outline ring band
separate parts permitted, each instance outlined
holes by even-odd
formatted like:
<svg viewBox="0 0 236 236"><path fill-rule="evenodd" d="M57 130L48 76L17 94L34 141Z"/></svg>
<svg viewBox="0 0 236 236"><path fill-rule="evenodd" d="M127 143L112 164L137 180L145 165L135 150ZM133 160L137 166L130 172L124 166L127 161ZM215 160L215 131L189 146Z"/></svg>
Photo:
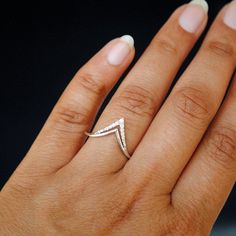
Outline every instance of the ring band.
<svg viewBox="0 0 236 236"><path fill-rule="evenodd" d="M121 118L110 125L93 133L91 133L85 132L86 135L90 137L99 137L106 136L110 134L115 133L116 134L116 138L123 153L127 158L128 160L131 157L127 149L127 146L125 136L125 131L124 118Z"/></svg>

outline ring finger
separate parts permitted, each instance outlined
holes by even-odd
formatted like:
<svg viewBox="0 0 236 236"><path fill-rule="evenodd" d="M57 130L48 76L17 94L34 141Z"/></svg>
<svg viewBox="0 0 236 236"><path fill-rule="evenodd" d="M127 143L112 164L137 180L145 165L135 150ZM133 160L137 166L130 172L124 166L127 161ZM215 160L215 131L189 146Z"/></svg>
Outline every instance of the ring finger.
<svg viewBox="0 0 236 236"><path fill-rule="evenodd" d="M126 141L129 153L132 154L143 136L160 106L180 66L205 27L207 20L207 5L205 1L192 1L191 4L185 5L177 9L157 35L156 35L143 55L136 65L130 72L104 111L97 123L94 129L96 131L109 125L122 117L125 119L126 135ZM86 143L80 151L79 158L74 159L72 166L76 165L74 162L82 162L89 165L91 169L98 169L107 172L114 172L118 170L125 164L127 159L122 153L116 139L115 135L109 135L101 139L89 138ZM96 163L90 160L96 157ZM91 165L95 165L97 168L91 168ZM94 146L96 149L94 152Z"/></svg>

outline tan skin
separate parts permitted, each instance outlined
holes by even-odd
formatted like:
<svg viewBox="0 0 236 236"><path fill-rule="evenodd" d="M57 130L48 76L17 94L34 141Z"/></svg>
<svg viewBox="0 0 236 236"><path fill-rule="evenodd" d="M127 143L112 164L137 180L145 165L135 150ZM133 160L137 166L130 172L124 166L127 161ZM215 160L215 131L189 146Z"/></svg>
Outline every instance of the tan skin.
<svg viewBox="0 0 236 236"><path fill-rule="evenodd" d="M24 159L1 191L0 198L0 235L74 235L78 236L103 235L149 235L208 235L232 188L236 179L236 80L234 79L225 101L221 104L236 66L236 31L223 24L222 17L227 6L219 13L197 55L179 80L166 101L162 104L171 83L183 61L204 29L207 21L207 15L204 23L196 33L185 32L178 24L178 17L186 6L186 4L176 10L167 22L154 38L138 62L131 70L109 103L95 126L94 131L104 127L121 117L125 117L127 146L132 156L129 162L120 150L114 135L98 138L89 138L85 143L87 136L83 133L91 129L98 109L105 97L134 58L134 49L132 49L124 62L118 66L110 66L106 60L106 55L110 47L120 39L115 39L107 45L79 70L59 100L37 138Z"/></svg>

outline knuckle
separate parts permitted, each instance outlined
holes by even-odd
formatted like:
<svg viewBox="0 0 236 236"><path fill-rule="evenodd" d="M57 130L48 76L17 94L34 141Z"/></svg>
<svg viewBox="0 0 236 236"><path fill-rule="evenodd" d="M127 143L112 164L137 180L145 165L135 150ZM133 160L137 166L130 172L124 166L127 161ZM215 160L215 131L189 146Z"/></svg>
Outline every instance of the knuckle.
<svg viewBox="0 0 236 236"><path fill-rule="evenodd" d="M66 232L66 234L70 235L74 235L75 228L70 228L70 224L75 225L73 220L76 216L77 224L79 217L77 208L80 208L80 202L83 201L85 192L87 187L91 186L91 179L84 179L79 181L76 187L71 183L62 188L62 187L59 183L61 182L51 184L48 188L48 191L44 191L40 198L41 202L43 202L45 207L41 209L46 219L50 224L56 232L61 234ZM80 213L87 217L91 217L86 211L81 209ZM69 225L68 224L69 221Z"/></svg>
<svg viewBox="0 0 236 236"><path fill-rule="evenodd" d="M211 112L211 104L209 104L209 100L206 94L205 94L200 90L193 88L187 87L189 88L184 88L179 91L175 94L174 102L174 106L175 110L179 117L181 119L196 128L203 127L206 125L209 119Z"/></svg>
<svg viewBox="0 0 236 236"><path fill-rule="evenodd" d="M83 74L82 73L78 75L78 82L81 87L87 91L85 92L87 92L100 96L102 95L103 97L106 93L106 89L105 82L104 84L101 80L97 79L99 76L87 73Z"/></svg>
<svg viewBox="0 0 236 236"><path fill-rule="evenodd" d="M29 184L25 181L24 183L21 179L20 183L19 180L17 183L16 181L13 183L9 184L9 186L11 190L14 195L14 196L18 196L18 194L21 198L22 196L27 197L31 197L33 194L35 190L35 186Z"/></svg>
<svg viewBox="0 0 236 236"><path fill-rule="evenodd" d="M158 50L165 53L172 54L176 55L178 52L178 48L176 44L173 40L164 38L156 37L155 41L155 45L158 47Z"/></svg>
<svg viewBox="0 0 236 236"><path fill-rule="evenodd" d="M231 168L235 168L236 164L236 130L230 127L226 127L222 127L214 128L214 129L210 131L206 140L205 144L209 157L224 167L228 169Z"/></svg>
<svg viewBox="0 0 236 236"><path fill-rule="evenodd" d="M117 200L116 201L108 202L108 204L106 204L106 207L104 212L107 212L110 217L106 220L109 221L111 222L109 224L111 229L112 229L120 225L131 216L133 207L133 205L125 205ZM104 217L106 217L105 215Z"/></svg>
<svg viewBox="0 0 236 236"><path fill-rule="evenodd" d="M166 235L176 235L180 236L185 235L203 235L201 234L196 234L196 232L200 232L201 230L202 223L202 219L203 218L199 217L200 213L198 209L195 207L191 206L186 206L183 210L182 208L178 209L174 209L174 210L170 216L167 224L166 225L166 230L165 228Z"/></svg>
<svg viewBox="0 0 236 236"><path fill-rule="evenodd" d="M111 211L113 215L113 219L110 224L111 224L111 228L114 228L123 223L130 218L131 218L134 213L136 208L137 208L138 203L140 194L133 194L135 195L129 198L130 199L125 199L125 197L123 197L124 201L124 203L119 203L121 202L117 200L115 204L114 203L113 208L110 208L110 213ZM114 207L115 205L115 209Z"/></svg>
<svg viewBox="0 0 236 236"><path fill-rule="evenodd" d="M11 180L8 184L9 188L11 189L14 194L17 193L19 193L21 195L29 196L34 194L35 191L38 187L38 183L40 182L41 178L45 176L46 175L40 174L38 173L36 169L37 168L31 167L31 170L27 170L27 171L23 168L17 168L14 173L14 175Z"/></svg>
<svg viewBox="0 0 236 236"><path fill-rule="evenodd" d="M199 216L199 211L195 208L190 208L189 206L188 210L182 211L182 213L180 213L177 221L175 224L175 231L178 232L179 235L195 235L196 233L201 231L200 229L202 224Z"/></svg>
<svg viewBox="0 0 236 236"><path fill-rule="evenodd" d="M74 132L78 133L83 132L85 127L87 126L89 118L88 116L89 112L84 108L79 108L79 109L72 105L67 107L66 107L62 105L55 110L54 121L55 119L55 128L59 130L60 131L62 131L74 133Z"/></svg>
<svg viewBox="0 0 236 236"><path fill-rule="evenodd" d="M131 86L133 87L127 86L115 100L115 102L120 108L125 110L125 112L129 112L133 115L143 116L146 115L149 117L151 117L155 114L156 110L156 108L154 98L151 93L147 90L139 86Z"/></svg>
<svg viewBox="0 0 236 236"><path fill-rule="evenodd" d="M207 50L216 55L224 57L231 57L235 54L233 46L229 43L225 41L214 40L212 41L208 41L210 42L206 43L206 50Z"/></svg>
<svg viewBox="0 0 236 236"><path fill-rule="evenodd" d="M19 176L17 172L17 176L16 180L14 177L8 184L8 191L11 196L18 197L22 199L28 200L34 198L37 192L39 180L37 180L37 183L35 180L31 180L28 176L28 178L25 176Z"/></svg>
<svg viewBox="0 0 236 236"><path fill-rule="evenodd" d="M113 216L111 221L110 222L111 228L114 228L120 225L132 217L134 213L135 215L135 211L140 209L140 200L142 200L143 187L137 186L133 186L133 185L128 178L130 177L128 176L123 175L121 176L120 174L120 178L117 179L117 184L122 187L119 191L115 190L116 192L116 197L113 198L108 201L108 205L106 204L109 209L106 215L111 215ZM129 188L129 193L127 196L127 191ZM119 200L122 199L122 201Z"/></svg>

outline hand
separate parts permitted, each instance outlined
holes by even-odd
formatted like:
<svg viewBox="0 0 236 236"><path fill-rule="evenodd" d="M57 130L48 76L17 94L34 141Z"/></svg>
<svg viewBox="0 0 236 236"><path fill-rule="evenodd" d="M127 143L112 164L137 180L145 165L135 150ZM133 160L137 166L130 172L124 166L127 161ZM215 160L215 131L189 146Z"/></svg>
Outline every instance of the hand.
<svg viewBox="0 0 236 236"><path fill-rule="evenodd" d="M222 101L235 69L236 61L236 5L235 1L224 7L217 17L196 56L176 84L167 99L163 102L174 78L185 58L206 26L207 20L207 3L199 0L178 8L154 38L138 62L131 70L107 106L94 127L94 131L104 128L123 117L125 121L126 142L131 158L128 160L121 150L114 134L96 138L86 136L85 132L91 130L97 112L104 99L131 62L134 56L133 39L129 36L115 39L110 42L80 69L62 95L37 138L24 159L2 190L0 196L0 235L79 235L83 236L90 235L136 235L154 236L159 235L208 235L236 180L236 79L234 79L222 105Z"/></svg>

